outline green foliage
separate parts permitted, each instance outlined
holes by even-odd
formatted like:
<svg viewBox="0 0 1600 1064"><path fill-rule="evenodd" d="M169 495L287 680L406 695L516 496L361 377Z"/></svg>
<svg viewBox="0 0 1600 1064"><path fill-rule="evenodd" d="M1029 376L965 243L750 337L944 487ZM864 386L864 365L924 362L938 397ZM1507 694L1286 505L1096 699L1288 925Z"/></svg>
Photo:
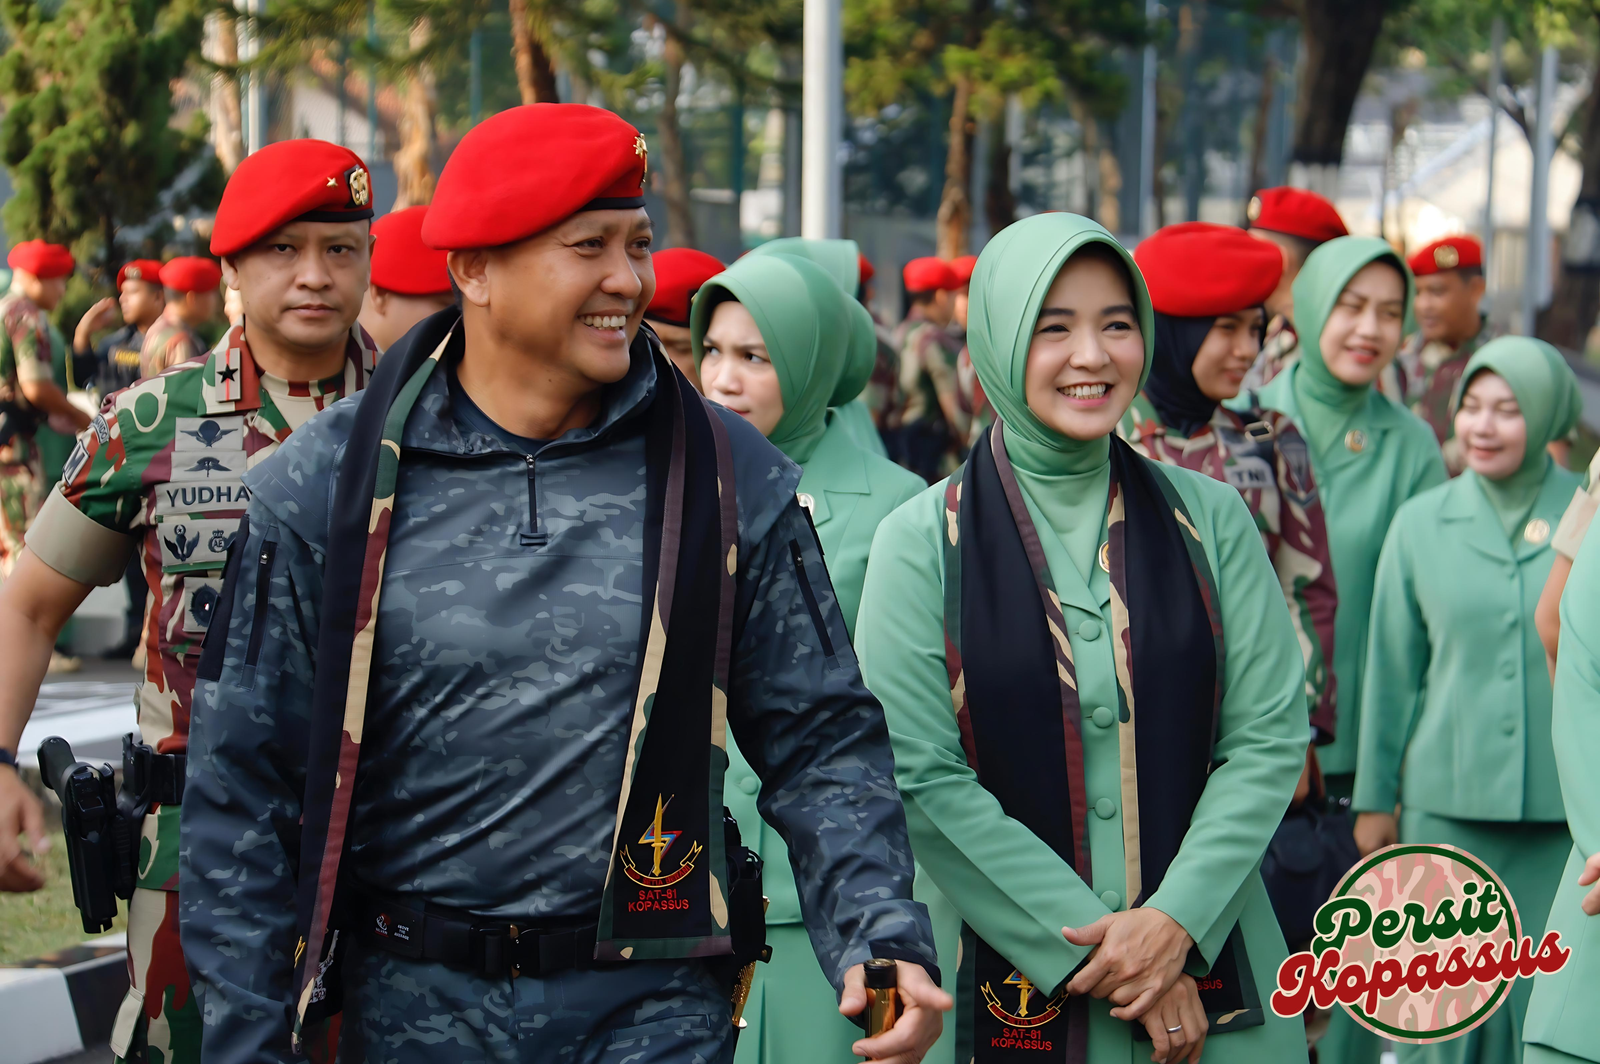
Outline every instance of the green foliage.
<svg viewBox="0 0 1600 1064"><path fill-rule="evenodd" d="M38 237L73 246L81 261L97 259L114 269L119 259L116 235L119 226L142 223L163 205L178 209L215 207L222 181L214 159L206 160L206 121L198 112L184 129L174 128L172 85L199 50L203 24L202 0L66 0L49 5L29 0L2 0L0 18L11 44L0 60L0 98L8 108L0 127L0 158L10 171L15 194L3 209L7 234L14 240ZM206 172L192 173L185 195L164 197L177 177L192 165Z"/></svg>

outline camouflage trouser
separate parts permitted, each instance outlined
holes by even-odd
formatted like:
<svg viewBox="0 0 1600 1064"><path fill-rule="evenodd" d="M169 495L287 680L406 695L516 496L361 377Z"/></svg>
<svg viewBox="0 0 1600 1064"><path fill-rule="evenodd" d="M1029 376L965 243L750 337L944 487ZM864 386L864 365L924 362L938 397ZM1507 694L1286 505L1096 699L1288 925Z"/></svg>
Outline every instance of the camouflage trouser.
<svg viewBox="0 0 1600 1064"><path fill-rule="evenodd" d="M130 990L118 1012L110 1043L117 1060L153 1064L199 1064L201 1041L201 1016L182 953L179 937L179 896L177 890L177 856L179 807L168 805L145 818L140 846L139 884L129 904L127 933Z"/></svg>
<svg viewBox="0 0 1600 1064"><path fill-rule="evenodd" d="M0 463L0 580L8 575L24 544L24 536L42 502L41 480L37 470L28 464Z"/></svg>
<svg viewBox="0 0 1600 1064"><path fill-rule="evenodd" d="M344 962L344 1010L339 1060L369 1064L468 1064L729 1064L734 1042L727 991L697 960L642 962L596 971L569 971L546 978L488 979L430 962L409 960L352 943Z"/></svg>

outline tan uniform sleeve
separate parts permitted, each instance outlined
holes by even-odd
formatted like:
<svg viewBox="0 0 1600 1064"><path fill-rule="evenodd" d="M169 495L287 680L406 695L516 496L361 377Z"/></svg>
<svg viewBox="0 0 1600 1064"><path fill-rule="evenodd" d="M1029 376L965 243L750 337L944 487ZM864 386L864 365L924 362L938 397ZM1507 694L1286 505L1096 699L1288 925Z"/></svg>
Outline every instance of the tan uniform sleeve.
<svg viewBox="0 0 1600 1064"><path fill-rule="evenodd" d="M30 550L53 569L72 580L91 585L110 586L122 579L129 558L137 546L138 538L106 527L85 514L64 497L58 488L51 491L26 534L26 543Z"/></svg>
<svg viewBox="0 0 1600 1064"><path fill-rule="evenodd" d="M1594 485L1587 489L1578 489L1562 517L1551 541L1553 549L1562 556L1570 560L1575 558L1597 509L1600 505L1600 499L1593 494Z"/></svg>

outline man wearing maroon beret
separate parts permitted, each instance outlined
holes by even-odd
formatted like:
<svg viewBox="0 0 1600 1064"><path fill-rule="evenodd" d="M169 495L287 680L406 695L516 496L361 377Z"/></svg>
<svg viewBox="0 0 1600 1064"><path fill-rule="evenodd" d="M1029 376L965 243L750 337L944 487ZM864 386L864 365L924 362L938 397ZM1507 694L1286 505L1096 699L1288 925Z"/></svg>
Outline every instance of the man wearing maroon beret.
<svg viewBox="0 0 1600 1064"><path fill-rule="evenodd" d="M1292 285L1308 255L1323 243L1349 233L1334 204L1316 193L1289 187L1261 189L1246 206L1250 235L1278 246L1283 253L1284 267L1280 281L1265 303L1268 325L1262 352L1245 383L1246 390L1257 390L1299 358L1298 337L1294 329Z"/></svg>
<svg viewBox="0 0 1600 1064"><path fill-rule="evenodd" d="M691 248L672 248L655 253L653 257L657 285L655 293L643 316L655 332L667 354L698 391L702 389L694 359L689 326L689 309L695 294L705 282L723 271L724 265L714 256Z"/></svg>
<svg viewBox="0 0 1600 1064"><path fill-rule="evenodd" d="M196 330L216 318L220 307L221 269L212 259L195 256L173 258L161 267L158 277L164 291L165 305L159 320L147 331L140 358L141 376L147 378L156 376L170 368L198 357L207 350Z"/></svg>
<svg viewBox="0 0 1600 1064"><path fill-rule="evenodd" d="M1403 373L1405 403L1434 429L1452 477L1465 468L1460 446L1454 438L1452 398L1465 366L1477 349L1496 335L1479 308L1485 291L1481 243L1470 235L1451 235L1424 246L1406 260L1416 278L1415 313L1419 330L1404 343L1396 359Z"/></svg>
<svg viewBox="0 0 1600 1064"><path fill-rule="evenodd" d="M951 264L934 256L907 261L901 273L907 300L907 314L892 334L897 361L894 397L885 412L881 426L889 457L932 483L952 470L965 448L969 419L961 404L957 365L961 343L951 332L956 292L963 286Z"/></svg>
<svg viewBox="0 0 1600 1064"><path fill-rule="evenodd" d="M445 253L424 244L420 232L429 207L415 206L386 215L372 224L373 246L370 284L364 298L360 322L382 350L393 346L419 321L454 304Z"/></svg>
<svg viewBox="0 0 1600 1064"><path fill-rule="evenodd" d="M345 148L317 140L277 142L247 157L231 175L218 209L210 247L245 305L245 322L225 333L207 357L182 362L115 395L80 436L57 489L48 494L12 576L0 588L0 618L20 618L0 641L0 752L14 749L35 698L47 649L59 628L94 587L121 580L130 554L141 561L150 597L144 633L145 665L137 696L139 740L124 759L124 778L145 783L142 793L124 795L139 818L135 886L128 910L130 989L110 1034L116 1056L190 1064L201 1059L201 1012L179 936L179 826L195 678L230 554L251 492L242 477L323 407L363 386L377 352L355 323L368 275L370 180L362 160ZM38 803L0 766L0 886L32 890L38 879L7 843L24 827L31 838L43 838ZM174 262L161 269L165 285L215 291L217 265L198 259L174 275ZM257 835L275 823L274 800L263 800L249 811ZM229 860L208 866L207 873L229 877Z"/></svg>
<svg viewBox="0 0 1600 1064"><path fill-rule="evenodd" d="M905 1012L892 1031L857 1044L871 1058L912 1064L936 1038L943 1008L926 909L909 898L913 868L882 709L863 685L812 529L794 494L800 472L743 419L703 400L639 324L656 288L643 195L645 139L616 114L579 104L533 104L505 110L466 133L443 170L421 236L445 251L461 304L426 319L385 355L365 394L337 405L244 479L253 496L200 670L181 859L185 947L204 988L207 1058L244 1064L281 1059L343 1009L341 1059L644 1062L730 1061L734 1036L730 999L738 969L761 951L760 884L722 816L729 730L761 778L760 811L788 842L809 936L849 1015L864 1009L863 961L895 959Z"/></svg>

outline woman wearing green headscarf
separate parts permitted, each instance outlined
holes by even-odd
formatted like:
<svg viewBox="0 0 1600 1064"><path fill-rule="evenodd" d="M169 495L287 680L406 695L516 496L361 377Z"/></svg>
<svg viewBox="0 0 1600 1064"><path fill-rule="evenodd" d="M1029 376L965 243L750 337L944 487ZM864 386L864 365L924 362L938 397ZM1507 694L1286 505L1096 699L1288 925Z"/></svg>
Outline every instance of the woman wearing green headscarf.
<svg viewBox="0 0 1600 1064"><path fill-rule="evenodd" d="M1581 409L1576 380L1560 355L1543 341L1507 336L1484 345L1468 362L1454 425L1468 468L1461 476L1405 502L1391 523L1379 563L1372 609L1354 800L1357 842L1364 855L1396 841L1455 845L1485 861L1507 883L1525 934L1539 939L1570 847L1550 731L1551 685L1532 616L1553 560L1550 536L1581 477L1554 464L1545 447L1574 428ZM1508 1004L1467 1035L1435 1046L1398 1046L1400 1060L1494 1064L1521 1060L1520 1031L1531 984L1518 979Z"/></svg>
<svg viewBox="0 0 1600 1064"><path fill-rule="evenodd" d="M1296 787L1308 732L1303 663L1278 581L1240 494L1225 482L1139 457L1114 432L1148 372L1153 338L1151 303L1133 260L1102 227L1083 217L1060 213L1034 216L1006 228L985 247L972 278L968 339L975 370L999 417L960 469L886 518L875 541L856 636L863 670L884 706L896 754L896 771L919 864L963 918L957 1013L959 1060L986 1063L1029 1048L1105 1064L1196 1059L1203 1044L1213 1058L1242 1063L1306 1060L1302 1023L1274 1016L1267 1002L1286 948L1256 867Z"/></svg>
<svg viewBox="0 0 1600 1064"><path fill-rule="evenodd" d="M860 449L827 413L861 318L872 336L870 317L823 268L809 259L771 254L747 256L700 288L691 311L691 339L706 396L747 418L803 470L797 494L811 515L846 627L853 631L872 537L881 518L925 487L923 480L886 459ZM771 901L766 916L773 961L758 967L744 1016L750 1026L739 1037L736 1064L811 1064L822 1061L848 1062L862 1031L838 1013L838 994L820 969L803 924L784 839L760 819L756 804L759 780L730 737L727 802L747 841L765 859L764 891Z"/></svg>

